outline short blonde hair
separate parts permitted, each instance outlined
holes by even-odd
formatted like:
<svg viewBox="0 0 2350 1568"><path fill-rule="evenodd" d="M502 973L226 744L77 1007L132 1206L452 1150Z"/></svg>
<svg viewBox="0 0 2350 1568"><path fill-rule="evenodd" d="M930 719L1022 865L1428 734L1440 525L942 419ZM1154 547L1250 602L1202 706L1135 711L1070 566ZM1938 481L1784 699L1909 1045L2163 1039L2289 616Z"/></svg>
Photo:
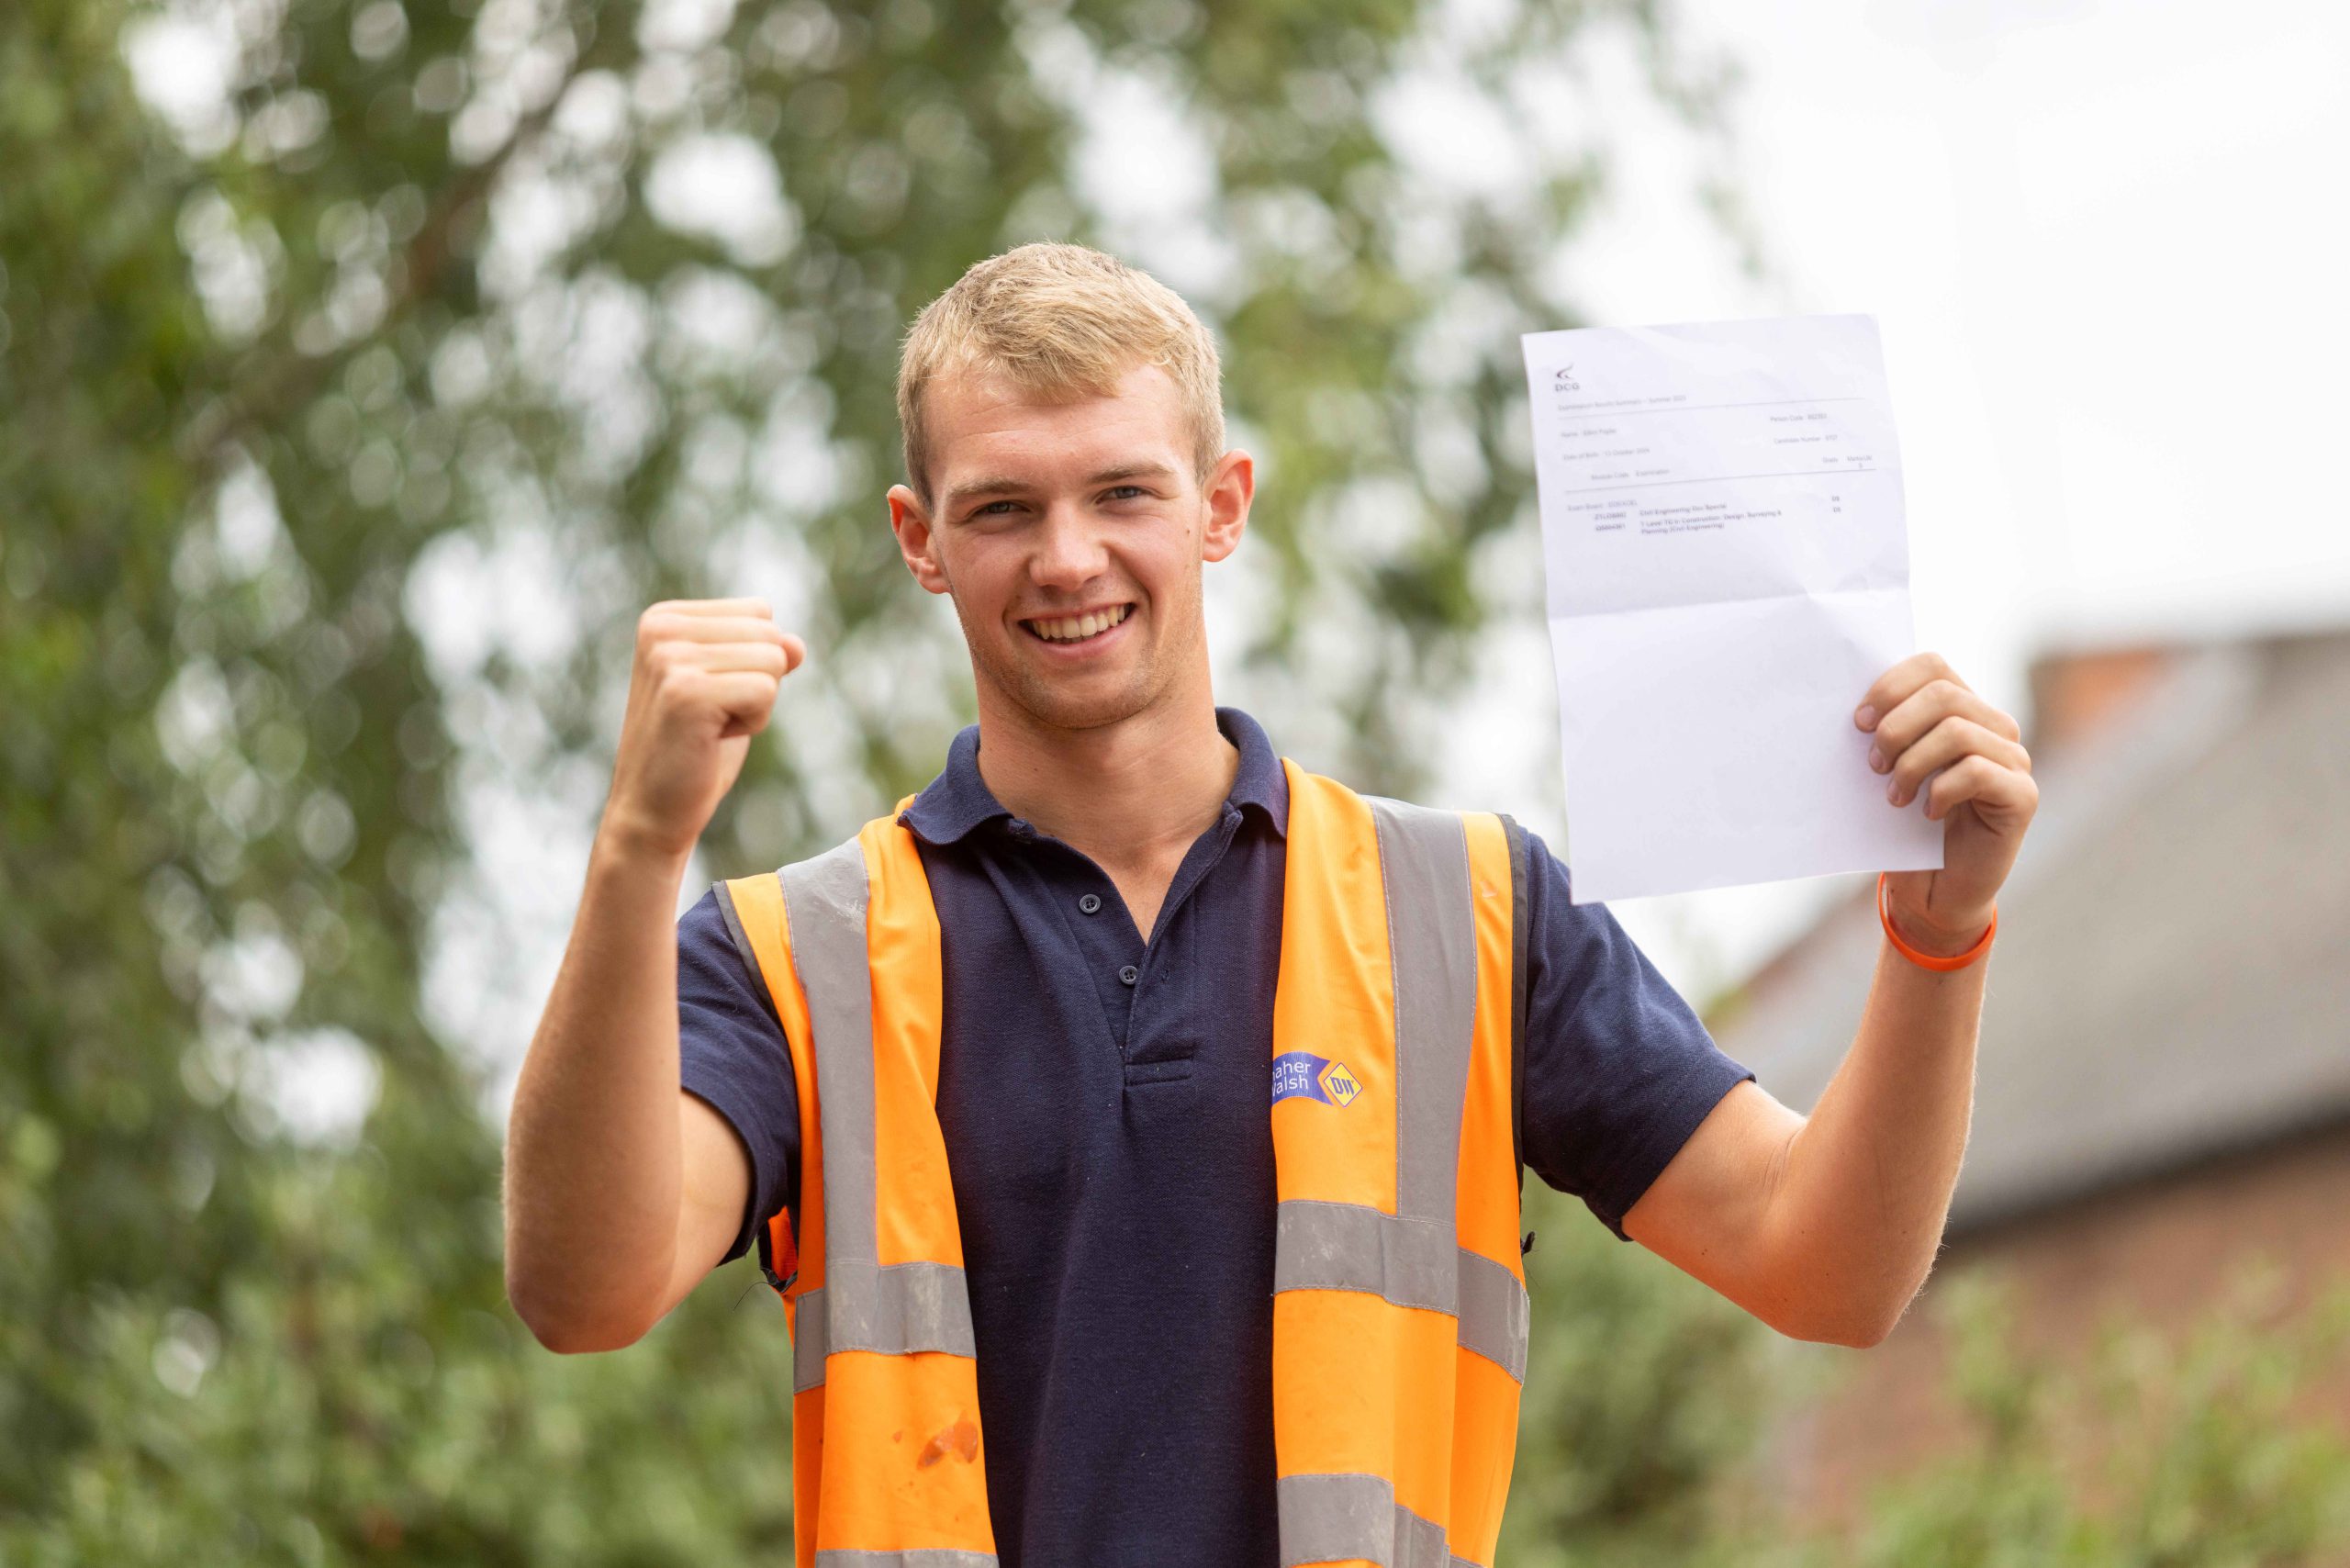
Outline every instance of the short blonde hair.
<svg viewBox="0 0 2350 1568"><path fill-rule="evenodd" d="M1149 275L1096 250L1070 243L1038 241L979 262L920 313L906 337L896 385L908 483L928 503L930 493L923 393L940 375L971 367L1005 375L1026 394L1050 399L1108 394L1126 372L1142 364L1158 364L1175 381L1192 433L1197 477L1203 484L1223 452L1225 440L1219 356L1211 335L1181 297Z"/></svg>

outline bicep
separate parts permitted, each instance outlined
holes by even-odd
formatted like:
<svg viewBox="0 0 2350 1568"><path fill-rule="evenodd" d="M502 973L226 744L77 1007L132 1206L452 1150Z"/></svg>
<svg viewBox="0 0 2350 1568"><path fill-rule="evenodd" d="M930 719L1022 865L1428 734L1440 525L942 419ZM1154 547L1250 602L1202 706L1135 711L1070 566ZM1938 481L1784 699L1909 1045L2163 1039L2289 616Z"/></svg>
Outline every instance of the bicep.
<svg viewBox="0 0 2350 1568"><path fill-rule="evenodd" d="M663 1299L660 1315L666 1316L704 1277L727 1258L742 1229L752 1190L754 1169L743 1141L730 1122L699 1095L681 1089L679 1102L682 1178L676 1255L671 1277Z"/></svg>
<svg viewBox="0 0 2350 1568"><path fill-rule="evenodd" d="M1803 1117L1751 1080L1734 1086L1718 1103L1623 1217L1627 1235L1764 1321L1781 1321L1788 1306L1767 1263L1772 1253L1768 1219L1771 1202Z"/></svg>
<svg viewBox="0 0 2350 1568"><path fill-rule="evenodd" d="M1723 1116L1720 1106L1753 1072L1720 1051L1695 1013L1602 904L1573 905L1568 870L1529 834L1535 874L1528 879L1527 1002L1521 1097L1524 1161L1551 1187L1580 1196L1611 1232L1629 1241L1627 1216L1704 1126L1718 1132L1746 1103Z"/></svg>

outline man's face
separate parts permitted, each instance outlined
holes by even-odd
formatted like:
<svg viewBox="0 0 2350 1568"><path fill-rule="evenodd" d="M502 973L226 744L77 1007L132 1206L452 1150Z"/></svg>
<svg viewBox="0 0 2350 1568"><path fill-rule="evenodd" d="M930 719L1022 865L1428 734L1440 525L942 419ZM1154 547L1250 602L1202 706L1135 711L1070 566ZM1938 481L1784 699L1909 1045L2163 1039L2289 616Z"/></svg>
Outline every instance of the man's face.
<svg viewBox="0 0 2350 1568"><path fill-rule="evenodd" d="M925 391L932 505L901 485L890 492L893 525L910 568L931 591L951 593L980 680L1045 725L1071 730L1116 723L1206 678L1201 569L1237 546L1253 487L1250 459L1240 452L1226 453L1203 487L1196 476L1192 438L1173 380L1156 365L1129 370L1110 394L1058 403L1034 401L1002 379L982 373L940 378Z"/></svg>

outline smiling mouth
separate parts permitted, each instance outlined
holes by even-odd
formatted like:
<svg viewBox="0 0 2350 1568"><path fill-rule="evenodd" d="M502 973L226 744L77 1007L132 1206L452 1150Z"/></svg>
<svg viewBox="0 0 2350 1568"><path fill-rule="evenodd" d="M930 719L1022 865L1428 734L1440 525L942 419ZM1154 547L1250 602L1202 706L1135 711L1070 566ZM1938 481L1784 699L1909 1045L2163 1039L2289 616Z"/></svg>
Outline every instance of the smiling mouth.
<svg viewBox="0 0 2350 1568"><path fill-rule="evenodd" d="M1044 641L1062 644L1080 643L1103 634L1124 622L1131 612L1134 605L1126 603L1078 616L1026 619L1020 622L1031 634Z"/></svg>

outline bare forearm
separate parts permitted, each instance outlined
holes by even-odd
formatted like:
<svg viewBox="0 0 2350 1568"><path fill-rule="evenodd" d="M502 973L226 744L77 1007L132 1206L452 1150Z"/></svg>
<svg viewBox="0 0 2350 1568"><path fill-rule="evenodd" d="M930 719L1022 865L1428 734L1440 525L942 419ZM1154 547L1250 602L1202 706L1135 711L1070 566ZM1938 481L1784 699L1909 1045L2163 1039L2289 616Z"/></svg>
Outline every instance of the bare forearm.
<svg viewBox="0 0 2350 1568"><path fill-rule="evenodd" d="M509 1126L507 1159L507 1255L509 1295L536 1333L558 1349L600 1349L629 1341L653 1321L675 1261L681 1189L675 908L686 860L669 851L629 846L610 834L599 835L578 915L553 991L520 1075Z"/></svg>
<svg viewBox="0 0 2350 1568"><path fill-rule="evenodd" d="M1862 1024L1843 1064L1793 1140L1770 1209L1776 1252L1788 1260L1796 1297L1811 1303L1839 1338L1863 1344L1883 1338L1922 1284L1939 1250L1968 1134L1987 957L1954 972L1936 972L1913 964L1883 942Z"/></svg>

